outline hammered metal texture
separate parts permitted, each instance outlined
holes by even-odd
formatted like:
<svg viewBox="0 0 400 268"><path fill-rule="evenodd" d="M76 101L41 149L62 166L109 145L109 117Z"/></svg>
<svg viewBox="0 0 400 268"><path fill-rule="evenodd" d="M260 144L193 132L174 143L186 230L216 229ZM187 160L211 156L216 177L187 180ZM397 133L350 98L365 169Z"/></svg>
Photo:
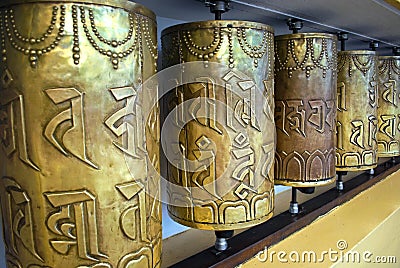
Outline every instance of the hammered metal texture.
<svg viewBox="0 0 400 268"><path fill-rule="evenodd" d="M378 131L377 135L378 147L378 157L391 157L400 155L400 107L399 109L400 101L400 94L399 96L400 88L399 82L400 78L400 56L378 56L378 75L379 83L378 90L379 94L378 103Z"/></svg>
<svg viewBox="0 0 400 268"><path fill-rule="evenodd" d="M309 187L331 183L335 178L335 130L336 108L336 82L337 58L336 37L330 34L312 33L281 35L275 38L275 121L277 129L277 142L275 164L275 183L280 184L299 187Z"/></svg>
<svg viewBox="0 0 400 268"><path fill-rule="evenodd" d="M227 230L248 227L265 221L272 216L273 206L273 166L275 126L273 120L273 31L271 27L262 24L242 21L204 21L174 26L163 31L162 36L163 66L168 67L172 65L198 61L206 70L211 63L221 63L222 67L213 71L208 77L199 77L198 73L185 70L183 75L192 76L192 80L201 82L182 85L171 91L167 103L170 111L185 102L192 101L198 104L201 110L205 110L207 119L196 117L197 112L193 112L193 119L182 127L179 137L180 150L184 153L181 161L197 161L198 170L189 171L168 164L168 180L175 185L180 185L188 191L176 192L169 189L169 213L174 220L182 224L196 228L212 230ZM207 101L203 104L199 97L207 97ZM205 164L207 168L201 169ZM261 113L256 113L257 108Z"/></svg>
<svg viewBox="0 0 400 268"><path fill-rule="evenodd" d="M0 194L5 238L7 267L158 267L160 263L161 245L161 227L160 202L155 197L158 191L159 177L149 172L149 165L158 166L159 138L157 108L153 110L154 116L149 120L141 116L142 110L151 109L145 100L157 98L157 94L137 91L144 80L155 72L157 52L155 14L138 5L121 1L10 1L8 5L2 3L0 8L1 38L0 122L1 162ZM127 101L133 101L134 112L126 107Z"/></svg>
<svg viewBox="0 0 400 268"><path fill-rule="evenodd" d="M338 68L337 91L337 127L336 171L354 171L370 169L376 167L377 163L377 143L376 139L377 131L377 106L378 102L377 95L378 86L377 75L377 68L375 51L342 51L338 52Z"/></svg>

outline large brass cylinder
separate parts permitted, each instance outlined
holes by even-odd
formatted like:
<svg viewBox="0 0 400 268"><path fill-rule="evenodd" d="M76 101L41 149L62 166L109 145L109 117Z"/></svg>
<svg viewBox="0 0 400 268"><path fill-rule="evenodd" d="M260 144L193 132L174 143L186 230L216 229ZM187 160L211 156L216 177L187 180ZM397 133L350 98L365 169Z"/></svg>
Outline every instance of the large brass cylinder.
<svg viewBox="0 0 400 268"><path fill-rule="evenodd" d="M38 0L34 1L2 1L0 10L1 36L0 124L1 162L0 195L5 238L7 267L158 267L160 262L161 232L160 204L157 197L159 179L149 166L157 168L159 135L157 123L157 107L153 111L146 101L157 97L157 93L138 90L143 81L154 73L157 53L155 15L142 6L130 2L109 0L57 1ZM142 118L144 110L152 110L154 114L149 118ZM126 105L130 100L132 108Z"/></svg>
<svg viewBox="0 0 400 268"><path fill-rule="evenodd" d="M279 36L275 37L275 79L276 83L275 98L275 121L277 129L277 142L275 164L275 183L298 187L310 187L332 183L335 179L335 128L336 106L336 81L337 59L336 37L334 35L317 33L304 33Z"/></svg>
<svg viewBox="0 0 400 268"><path fill-rule="evenodd" d="M378 105L377 93L378 85L376 69L377 70L375 51L339 51L338 56L337 102L337 132L336 167L337 171L353 171L370 169L376 167L377 163L377 143L376 139L377 127L377 103Z"/></svg>
<svg viewBox="0 0 400 268"><path fill-rule="evenodd" d="M378 103L378 131L377 135L378 151L378 157L391 157L400 155L400 97L399 93L400 91L400 56L378 56L378 77L379 83L378 90L379 94Z"/></svg>
<svg viewBox="0 0 400 268"><path fill-rule="evenodd" d="M182 155L179 160L183 165L168 165L168 179L172 185L182 186L183 191L174 191L173 187L169 189L169 213L174 220L182 224L195 228L213 230L227 230L248 227L265 221L272 216L273 206L273 164L275 129L273 118L273 31L271 27L262 24L242 21L206 21L178 25L164 30L162 34L163 66L168 67L178 64L182 65L182 76L187 76L192 83L177 86L171 93L167 101L168 110L178 109L178 120L189 118L181 127L179 135L175 142L179 144ZM198 67L189 69L184 63L197 63ZM192 170L184 169L187 162L194 162ZM179 109L184 103L190 103L185 110ZM217 68L213 67L212 63L219 64ZM206 73L210 69L207 75L202 75L201 71Z"/></svg>

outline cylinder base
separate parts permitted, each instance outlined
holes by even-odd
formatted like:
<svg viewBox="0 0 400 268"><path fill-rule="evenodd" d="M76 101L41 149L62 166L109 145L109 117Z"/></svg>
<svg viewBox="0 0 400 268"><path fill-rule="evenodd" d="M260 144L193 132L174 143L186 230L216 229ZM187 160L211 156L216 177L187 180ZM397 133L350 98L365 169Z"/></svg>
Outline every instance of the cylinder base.
<svg viewBox="0 0 400 268"><path fill-rule="evenodd" d="M336 166L336 171L346 171L353 172L367 170L372 169L377 167L377 163L376 163L372 165L368 165L358 166L350 167Z"/></svg>
<svg viewBox="0 0 400 268"><path fill-rule="evenodd" d="M268 220L274 215L271 211L270 213L265 216L258 219L253 220L250 222L235 223L233 224L228 223L220 224L200 223L186 220L178 218L174 215L170 213L168 213L171 218L175 221L179 223L188 227L204 230L221 231L225 231L245 228L252 227L252 226L260 224Z"/></svg>
<svg viewBox="0 0 400 268"><path fill-rule="evenodd" d="M284 185L284 186L301 187L306 187L321 186L330 184L336 181L336 177L332 177L327 179L318 181L308 181L304 182L300 181L279 179L275 179L275 184Z"/></svg>

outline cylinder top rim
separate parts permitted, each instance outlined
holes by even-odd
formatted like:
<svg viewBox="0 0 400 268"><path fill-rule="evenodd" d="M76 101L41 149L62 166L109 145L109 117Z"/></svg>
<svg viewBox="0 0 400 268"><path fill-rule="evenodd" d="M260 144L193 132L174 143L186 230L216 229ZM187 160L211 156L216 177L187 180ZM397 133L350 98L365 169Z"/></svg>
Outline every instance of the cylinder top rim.
<svg viewBox="0 0 400 268"><path fill-rule="evenodd" d="M156 22L156 17L155 13L146 7L140 4L129 1L123 0L79 0L75 1L71 0L61 0L57 1L51 0L5 0L0 3L0 8L4 8L8 6L12 6L24 4L44 3L63 4L87 4L102 5L112 7L125 9L128 11L138 13L151 19Z"/></svg>

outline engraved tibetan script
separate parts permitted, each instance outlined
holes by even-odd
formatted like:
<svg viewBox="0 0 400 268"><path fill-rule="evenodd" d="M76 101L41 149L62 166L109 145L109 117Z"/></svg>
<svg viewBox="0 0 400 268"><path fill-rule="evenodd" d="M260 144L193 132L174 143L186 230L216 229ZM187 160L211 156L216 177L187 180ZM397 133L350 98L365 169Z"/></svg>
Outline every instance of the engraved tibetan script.
<svg viewBox="0 0 400 268"><path fill-rule="evenodd" d="M88 190L78 190L78 191L45 193L45 195L52 206L60 210L51 214L50 214L47 220L47 226L51 232L63 237L59 239L51 239L50 244L56 252L66 255L68 254L72 246L76 246L79 258L97 261L99 257L108 258L105 255L100 253L98 247L98 240L95 198Z"/></svg>
<svg viewBox="0 0 400 268"><path fill-rule="evenodd" d="M125 199L130 201L137 196L137 201L136 205L131 206L123 211L120 217L120 225L123 232L129 239L138 241L137 233L137 229L139 229L140 237L142 242L149 242L147 235L147 229L146 206L146 194L144 185L139 181L137 182L131 182L120 184L115 186L118 191L125 197ZM138 220L136 220L136 215L138 215Z"/></svg>
<svg viewBox="0 0 400 268"><path fill-rule="evenodd" d="M125 87L111 88L110 91L114 98L118 101L125 101L124 107L120 109L106 119L105 124L117 137L121 137L123 141L123 145L116 141L112 142L115 146L125 153L135 158L140 158L139 151L146 152L144 148L144 133L142 114L142 110L140 106L137 102L137 93L133 87L127 86ZM134 123L128 122L128 116L134 116Z"/></svg>
<svg viewBox="0 0 400 268"><path fill-rule="evenodd" d="M41 261L44 261L37 253L33 227L34 226L32 216L32 206L31 201L27 193L11 178L3 177L1 182L3 187L4 200L1 200L3 215L5 235L5 241L9 252L17 256L20 252L20 246L24 247L34 256Z"/></svg>
<svg viewBox="0 0 400 268"><path fill-rule="evenodd" d="M291 110L286 117L289 123L290 127L290 129L295 131L300 134L306 137L305 130L305 112L303 104L303 100L287 100L286 103L287 105Z"/></svg>
<svg viewBox="0 0 400 268"><path fill-rule="evenodd" d="M341 122L339 121L337 121L336 126L337 143L337 148L342 150L344 149L343 144L343 126Z"/></svg>
<svg viewBox="0 0 400 268"><path fill-rule="evenodd" d="M381 115L381 118L382 122L380 126L379 131L388 136L389 138L394 139L396 132L396 116L394 115Z"/></svg>
<svg viewBox="0 0 400 268"><path fill-rule="evenodd" d="M70 107L58 114L50 120L46 127L44 132L45 136L54 147L67 156L71 154L90 166L97 169L99 168L88 158L86 150L86 145L84 115L84 105L83 100L84 94L75 88L54 88L45 90L46 93L51 100L57 105L68 102ZM57 140L56 135L57 130L65 121L69 121L72 125L62 136L62 142Z"/></svg>
<svg viewBox="0 0 400 268"><path fill-rule="evenodd" d="M194 149L193 152L194 155L198 161L199 165L196 169L192 176L191 181L198 187L204 190L214 197L221 199L218 195L217 191L217 187L215 178L217 178L216 168L215 161L216 156L215 151L210 140L206 136L202 135L196 142L198 149ZM196 191L193 192L193 197L196 197Z"/></svg>
<svg viewBox="0 0 400 268"><path fill-rule="evenodd" d="M175 126L179 127L185 125L185 116L184 107L185 106L181 105L184 101L184 96L183 87L178 87L179 83L177 79L175 79L171 82L173 82L175 86L174 94L175 93L168 104L168 109L171 110L175 109L175 116L173 117L175 120L174 122Z"/></svg>
<svg viewBox="0 0 400 268"><path fill-rule="evenodd" d="M275 120L278 128L282 131L289 136L288 129L292 130L305 137L306 137L305 130L305 111L303 105L303 100L288 100L286 101L276 101L276 111L277 111Z"/></svg>
<svg viewBox="0 0 400 268"><path fill-rule="evenodd" d="M255 107L256 99L256 85L254 81L248 80L244 80L237 74L231 71L222 78L226 83L225 85L226 101L226 109L233 109L233 116L232 118L232 112L229 110L226 111L227 119L227 126L231 128L232 130L236 130L233 123L233 117L243 126L249 125L255 129L261 132L259 123L256 116L256 111ZM240 95L240 100L234 101L234 96L241 93L245 93L243 95ZM235 86L237 85L241 90L241 92L232 89L233 85ZM231 82L235 80L236 77L236 84Z"/></svg>
<svg viewBox="0 0 400 268"><path fill-rule="evenodd" d="M233 192L241 199L245 199L248 195L250 191L256 193L258 192L252 188L258 188L258 185L255 185L254 176L254 170L253 170L255 162L254 152L250 145L248 138L244 134L240 133L235 137L234 141L232 153L237 160L243 160L240 164L239 163L233 172L232 177L237 181L241 182L239 186Z"/></svg>
<svg viewBox="0 0 400 268"><path fill-rule="evenodd" d="M370 87L368 91L369 93L369 105L373 108L377 106L378 87L378 83L374 81L371 81L370 83Z"/></svg>
<svg viewBox="0 0 400 268"><path fill-rule="evenodd" d="M39 169L30 158L28 153L27 132L25 117L24 99L22 94L9 87L12 85L13 79L9 71L5 70L1 80L2 80L2 84L3 90L0 90L0 138L1 146L8 157L11 156L14 152L18 150L20 160L35 170L39 171Z"/></svg>
<svg viewBox="0 0 400 268"><path fill-rule="evenodd" d="M216 90L215 81L211 78L205 77L201 77L196 79L200 83L188 84L189 88L192 94L199 92L201 98L197 98L190 104L189 109L190 116L194 119L199 123L212 129L216 131L217 133L222 134L222 130L219 129L217 125L216 112L216 106L215 102L216 94Z"/></svg>
<svg viewBox="0 0 400 268"><path fill-rule="evenodd" d="M337 106L339 111L343 111L346 110L346 84L343 82L339 82L337 86Z"/></svg>
<svg viewBox="0 0 400 268"><path fill-rule="evenodd" d="M365 149L364 146L364 125L363 121L359 120L355 120L351 122L351 123L353 127L351 136L350 137L350 143L351 143L363 149Z"/></svg>
<svg viewBox="0 0 400 268"><path fill-rule="evenodd" d="M382 94L382 98L387 102L388 102L397 107L398 99L398 97L396 93L396 81L394 80L390 80L387 82L383 83L385 89L383 93Z"/></svg>
<svg viewBox="0 0 400 268"><path fill-rule="evenodd" d="M275 104L276 106L275 120L277 128L288 136L290 136L290 131L293 131L306 138L307 121L310 127L321 133L324 133L327 127L329 131L334 131L335 123L335 104L333 100L327 100L325 101L321 99L308 101L308 106L312 109L306 109L307 102L300 99L295 99L291 100L282 101L276 100Z"/></svg>
<svg viewBox="0 0 400 268"><path fill-rule="evenodd" d="M313 101L309 101L309 103L313 111L308 120L309 122L315 126L317 131L321 133L323 133L325 129L325 118L326 114L325 103L321 100L311 100Z"/></svg>
<svg viewBox="0 0 400 268"><path fill-rule="evenodd" d="M261 175L265 178L267 178L272 184L273 182L274 181L270 178L269 173L272 166L273 168L274 160L273 154L274 156L274 144L270 143L272 144L268 144L262 145L262 147L265 157L263 161L260 163L264 163L261 170Z"/></svg>

